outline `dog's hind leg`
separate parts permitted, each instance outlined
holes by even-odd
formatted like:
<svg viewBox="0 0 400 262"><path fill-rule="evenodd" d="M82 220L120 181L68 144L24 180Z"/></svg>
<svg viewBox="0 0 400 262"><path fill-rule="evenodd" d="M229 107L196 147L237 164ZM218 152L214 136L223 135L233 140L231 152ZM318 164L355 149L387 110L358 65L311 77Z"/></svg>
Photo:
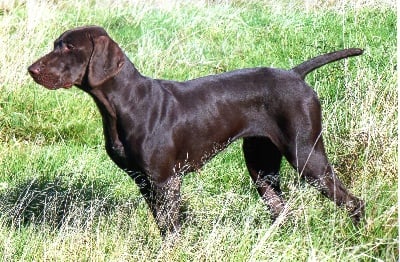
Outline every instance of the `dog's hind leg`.
<svg viewBox="0 0 400 262"><path fill-rule="evenodd" d="M248 137L243 139L243 151L247 167L251 177L257 188L257 190L263 200L267 205L270 210L273 220L275 220L283 210L285 203L281 195L279 172L282 156L281 152L277 148L271 141L271 140L265 137Z"/></svg>
<svg viewBox="0 0 400 262"><path fill-rule="evenodd" d="M362 219L364 212L364 202L351 194L335 174L328 160L323 144L320 111L318 104L314 103L307 106L312 107L312 105L317 106L314 110L304 111L303 115L299 114L300 110L297 110L298 114L295 121L290 127L285 130L288 138L287 143L284 147L285 156L291 164L299 173L301 177L316 188L324 195L336 203L336 206L345 207L354 223L356 224ZM315 112L312 114L307 114L307 112Z"/></svg>
<svg viewBox="0 0 400 262"><path fill-rule="evenodd" d="M364 213L364 202L351 194L345 187L336 175L328 161L323 147L322 138L317 138L313 145L308 143L306 145L302 144L306 139L302 138L297 140L297 148L293 148L288 156L289 161L299 173L301 177L320 191L324 195L336 203L336 206L345 207L354 223L357 224L361 220Z"/></svg>

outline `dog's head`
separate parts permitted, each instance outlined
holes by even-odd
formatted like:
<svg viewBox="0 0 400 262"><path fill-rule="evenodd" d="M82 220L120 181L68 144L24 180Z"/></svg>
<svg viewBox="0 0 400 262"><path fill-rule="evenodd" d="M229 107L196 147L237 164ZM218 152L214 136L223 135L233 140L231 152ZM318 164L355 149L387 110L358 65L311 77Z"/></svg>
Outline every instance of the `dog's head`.
<svg viewBox="0 0 400 262"><path fill-rule="evenodd" d="M116 43L111 39L103 28L95 26L81 27L66 31L54 42L54 49L49 53L38 60L29 67L28 71L34 80L39 84L49 89L68 88L74 85L80 86L87 85L93 88L97 87L106 81L119 73L125 61L125 57L122 51Z"/></svg>

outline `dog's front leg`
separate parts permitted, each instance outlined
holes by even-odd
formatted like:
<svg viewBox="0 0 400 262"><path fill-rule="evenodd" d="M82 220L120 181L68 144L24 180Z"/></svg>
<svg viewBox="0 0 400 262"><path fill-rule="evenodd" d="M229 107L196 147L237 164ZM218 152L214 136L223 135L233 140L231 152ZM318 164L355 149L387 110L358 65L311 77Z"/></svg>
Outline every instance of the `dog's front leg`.
<svg viewBox="0 0 400 262"><path fill-rule="evenodd" d="M159 228L161 235L164 237L170 234L175 234L180 232L181 225L180 220L180 214L181 198L180 194L181 178L178 174L171 177L164 183L158 183L150 181L146 175L140 175L135 178L136 183L139 187L140 191L147 203Z"/></svg>

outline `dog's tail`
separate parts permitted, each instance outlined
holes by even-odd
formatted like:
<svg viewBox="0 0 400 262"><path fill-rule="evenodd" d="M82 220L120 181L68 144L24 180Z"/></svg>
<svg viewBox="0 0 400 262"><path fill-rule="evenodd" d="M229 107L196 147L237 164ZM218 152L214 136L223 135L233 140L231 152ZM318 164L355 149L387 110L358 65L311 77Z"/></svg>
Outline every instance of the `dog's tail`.
<svg viewBox="0 0 400 262"><path fill-rule="evenodd" d="M357 48L349 48L351 49L346 49L326 54L321 55L304 62L297 66L291 69L291 71L297 73L303 80L307 74L316 69L326 64L342 59L353 56L357 56L362 54L364 50Z"/></svg>

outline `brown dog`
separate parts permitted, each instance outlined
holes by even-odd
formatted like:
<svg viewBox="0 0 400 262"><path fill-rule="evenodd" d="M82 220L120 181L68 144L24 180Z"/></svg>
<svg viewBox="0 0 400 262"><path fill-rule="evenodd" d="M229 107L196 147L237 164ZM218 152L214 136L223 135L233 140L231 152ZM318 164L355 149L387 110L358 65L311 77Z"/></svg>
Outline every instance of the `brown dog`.
<svg viewBox="0 0 400 262"><path fill-rule="evenodd" d="M92 96L102 115L106 149L112 160L135 180L154 215L162 234L180 229L179 214L181 175L199 168L209 159L236 139L243 138L243 150L247 167L260 195L271 211L273 219L277 217L285 206L279 184L279 171L283 155L301 176L339 206L345 206L355 224L359 222L364 212L364 202L350 194L336 176L329 163L324 149L321 132L321 108L316 94L304 81L305 76L313 70L325 64L348 57L363 54L361 49L348 49L319 56L303 63L291 70L264 68L243 69L182 82L153 79L141 75L119 47L101 27L90 26L78 28L65 32L54 43L54 50L30 66L28 71L36 82L50 89L67 88L75 85Z"/></svg>

